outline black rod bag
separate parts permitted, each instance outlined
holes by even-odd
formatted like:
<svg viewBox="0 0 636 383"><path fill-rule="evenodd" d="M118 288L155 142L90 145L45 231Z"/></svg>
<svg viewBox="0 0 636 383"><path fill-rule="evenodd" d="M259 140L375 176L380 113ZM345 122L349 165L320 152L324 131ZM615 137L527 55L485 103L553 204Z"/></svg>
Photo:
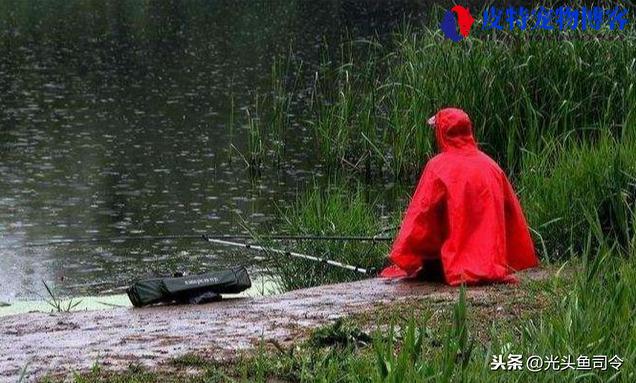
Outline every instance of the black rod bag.
<svg viewBox="0 0 636 383"><path fill-rule="evenodd" d="M223 271L179 277L155 278L136 282L126 291L130 300L135 307L140 307L160 303L202 303L220 299L220 294L234 294L239 293L251 287L251 281L245 267L238 267Z"/></svg>

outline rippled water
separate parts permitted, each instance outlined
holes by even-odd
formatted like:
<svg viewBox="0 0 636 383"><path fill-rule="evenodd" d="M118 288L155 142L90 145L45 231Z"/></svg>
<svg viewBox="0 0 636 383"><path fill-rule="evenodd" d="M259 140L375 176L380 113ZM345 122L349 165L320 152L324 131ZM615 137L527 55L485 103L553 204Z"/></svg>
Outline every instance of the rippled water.
<svg viewBox="0 0 636 383"><path fill-rule="evenodd" d="M259 180L251 181L241 160L228 161L230 142L243 151L247 145L240 127L230 135L230 100L233 96L237 113L252 102L255 91L266 92L272 57L290 49L309 63L317 63L322 42L336 41L346 28L352 38L391 31L405 14L417 11L416 2L314 1L98 1L40 1L19 0L0 2L0 301L42 294L41 280L52 281L65 294L91 294L115 291L139 276L183 270L196 271L252 261L248 254L211 247L199 240L129 241L47 246L29 245L61 238L240 232L243 219L254 226L272 221L276 204L283 205L320 172L303 142L310 138L299 123L298 145L290 147L281 169L267 169Z"/></svg>

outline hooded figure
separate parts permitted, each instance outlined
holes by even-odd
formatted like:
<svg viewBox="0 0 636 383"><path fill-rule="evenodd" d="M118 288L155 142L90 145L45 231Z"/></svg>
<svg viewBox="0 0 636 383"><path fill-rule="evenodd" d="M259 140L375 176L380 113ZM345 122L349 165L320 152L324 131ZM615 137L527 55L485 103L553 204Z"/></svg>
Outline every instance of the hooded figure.
<svg viewBox="0 0 636 383"><path fill-rule="evenodd" d="M460 109L448 108L438 112L429 122L434 128L440 154L431 159L426 166L405 216L389 257L393 264L382 272L382 277L413 277L421 273L429 273L436 268L443 270L443 279L450 285L487 283L492 282L516 282L513 272L538 265L532 240L519 202L505 174L497 164L477 147L472 130L472 124L467 114Z"/></svg>

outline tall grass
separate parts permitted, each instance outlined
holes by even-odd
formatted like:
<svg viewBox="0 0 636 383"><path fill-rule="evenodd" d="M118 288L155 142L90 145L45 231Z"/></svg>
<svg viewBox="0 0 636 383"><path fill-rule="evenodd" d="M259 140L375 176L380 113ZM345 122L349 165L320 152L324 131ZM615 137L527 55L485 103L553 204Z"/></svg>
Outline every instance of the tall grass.
<svg viewBox="0 0 636 383"><path fill-rule="evenodd" d="M378 173L388 173L398 178L413 176L435 149L431 133L425 126L425 120L442 107L452 105L462 107L472 116L481 146L511 172L521 171L524 150L539 152L545 146L544 137L561 135L567 132L588 140L594 140L599 129L622 138L632 134L626 130L626 123L636 119L632 106L636 101L636 48L634 27L620 32L606 30L598 32L570 31L558 37L535 32L487 34L476 24L470 38L458 44L449 42L437 31L436 22L434 29L406 27L384 46L372 41L354 41L340 45L338 57L325 56L323 65L311 76L312 97L308 98L306 120L313 130L321 160L326 164Z"/></svg>
<svg viewBox="0 0 636 383"><path fill-rule="evenodd" d="M280 229L285 232L294 235L351 235L372 236L380 232L386 223L379 216L373 203L368 201L361 189L352 192L340 187L322 189L315 189L302 196L290 207L281 212L283 222ZM290 259L272 256L271 272L279 278L283 291L329 283L357 280L366 276L363 274L325 264L299 259ZM367 269L378 269L384 264L388 248L385 242L380 243L353 241L304 241L291 244L295 251L341 262Z"/></svg>
<svg viewBox="0 0 636 383"><path fill-rule="evenodd" d="M303 67L303 61L293 61L291 53L289 56L280 56L275 58L272 65L268 92L261 93L255 92L253 100L250 105L241 108L245 113L240 121L247 136L247 147L243 150L236 147L233 143L233 138L235 122L234 109L234 96L230 94L229 134L230 138L230 162L232 159L231 155L234 151L241 157L251 176L255 178L260 176L263 167L267 165L279 168L283 160L288 142L294 108L295 96L298 92L298 85Z"/></svg>
<svg viewBox="0 0 636 383"><path fill-rule="evenodd" d="M298 90L300 79L299 74L303 69L303 62L293 60L291 52L290 55L280 56L275 59L271 70L271 92L268 101L267 123L271 126L269 140L271 143L271 150L277 166L279 166L284 157L287 140L287 135L292 123L294 97Z"/></svg>
<svg viewBox="0 0 636 383"><path fill-rule="evenodd" d="M573 138L545 140L544 148L538 153L525 152L523 158L524 168L517 178L524 207L530 223L542 244L549 252L543 256L562 258L569 255L572 251L579 252L585 244L586 236L590 228L590 214L598 218L597 242L606 241L615 241L622 247L629 247L629 241L633 236L633 211L636 201L636 142L631 140L619 140L606 133L600 133L601 137L594 143Z"/></svg>
<svg viewBox="0 0 636 383"><path fill-rule="evenodd" d="M249 108L245 108L247 130L248 132L248 151L249 159L245 160L251 176L255 177L260 176L262 164L266 151L264 140L264 136L261 118L259 114L260 99L258 93L255 97L255 102L252 110Z"/></svg>

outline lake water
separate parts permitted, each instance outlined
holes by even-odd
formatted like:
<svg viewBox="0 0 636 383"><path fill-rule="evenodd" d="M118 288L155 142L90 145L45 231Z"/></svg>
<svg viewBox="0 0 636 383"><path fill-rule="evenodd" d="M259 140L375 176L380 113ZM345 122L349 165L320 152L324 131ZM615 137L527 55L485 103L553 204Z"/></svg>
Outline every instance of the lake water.
<svg viewBox="0 0 636 383"><path fill-rule="evenodd" d="M228 161L231 143L241 152L246 148L244 127L228 128L232 99L237 116L252 103L256 92L267 93L273 56L290 51L310 65L317 65L324 43L336 45L346 30L350 38L382 36L395 29L406 15L417 17L420 5L415 1L87 1L49 1L10 0L0 2L0 301L31 298L43 294L43 280L55 285L63 296L118 292L134 278L183 270L192 272L251 262L251 255L209 246L200 240L114 241L40 246L55 239L241 232L243 221L255 226L273 223L276 205L283 206L322 173L306 144L312 139L300 122L294 125L296 142L288 148L281 168L266 167L260 179L252 180L241 160Z"/></svg>

